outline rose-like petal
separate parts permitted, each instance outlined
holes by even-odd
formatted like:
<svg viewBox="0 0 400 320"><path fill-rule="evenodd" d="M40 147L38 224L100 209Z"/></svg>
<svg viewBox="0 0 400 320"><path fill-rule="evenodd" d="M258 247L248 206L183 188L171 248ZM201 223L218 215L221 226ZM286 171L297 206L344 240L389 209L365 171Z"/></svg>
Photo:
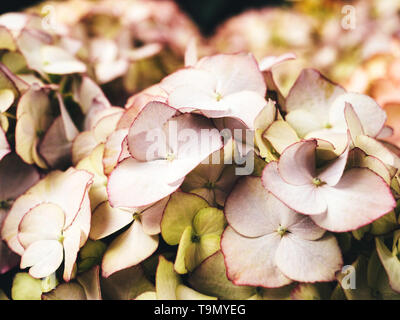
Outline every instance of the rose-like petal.
<svg viewBox="0 0 400 320"><path fill-rule="evenodd" d="M281 240L279 234L271 234L256 238L250 238L244 237L235 232L232 228L228 227L222 235L221 246L224 256L227 269L227 276L234 284L239 285L259 286L271 288L280 287L293 282L283 274L276 265L274 259L278 245Z"/></svg>

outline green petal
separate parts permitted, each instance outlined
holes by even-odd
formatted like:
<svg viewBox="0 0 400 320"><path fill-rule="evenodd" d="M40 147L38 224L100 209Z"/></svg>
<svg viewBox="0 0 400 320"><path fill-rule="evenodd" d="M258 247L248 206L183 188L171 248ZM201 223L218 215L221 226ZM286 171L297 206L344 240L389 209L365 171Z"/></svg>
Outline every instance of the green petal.
<svg viewBox="0 0 400 320"><path fill-rule="evenodd" d="M372 254L369 261L368 266L368 285L374 290L374 294L378 299L389 300L400 300L400 294L393 291L390 286L388 277L379 259L376 249Z"/></svg>
<svg viewBox="0 0 400 320"><path fill-rule="evenodd" d="M309 283L301 283L293 290L291 295L293 300L329 300L329 299L331 295L331 290L329 284L325 283L315 283L317 284Z"/></svg>
<svg viewBox="0 0 400 320"><path fill-rule="evenodd" d="M40 279L35 279L27 273L17 273L14 278L12 286L11 295L13 300L41 300L42 292L42 285Z"/></svg>
<svg viewBox="0 0 400 320"><path fill-rule="evenodd" d="M195 234L201 236L207 234L212 234L221 235L225 228L226 222L223 211L215 208L207 207L209 208L204 208L199 211L196 215L193 220L193 227Z"/></svg>
<svg viewBox="0 0 400 320"><path fill-rule="evenodd" d="M385 234L390 232L393 230L397 227L397 222L396 215L394 211L392 211L377 220L376 220L371 224L371 228L370 232L374 235L378 235L377 236Z"/></svg>
<svg viewBox="0 0 400 320"><path fill-rule="evenodd" d="M159 257L159 263L156 274L156 287L157 299L162 300L176 300L176 290L181 281L179 275L175 272L173 263L168 261L162 256Z"/></svg>
<svg viewBox="0 0 400 320"><path fill-rule="evenodd" d="M177 252L176 258L174 266L176 272L180 274L184 274L188 272L187 268L186 267L185 258L187 250L191 245L192 244L192 240L193 230L191 226L188 226L184 231L181 238Z"/></svg>
<svg viewBox="0 0 400 320"><path fill-rule="evenodd" d="M376 248L381 262L388 276L390 285L392 289L399 292L400 290L400 262L396 255L393 255L386 246L380 237L375 238L376 244Z"/></svg>
<svg viewBox="0 0 400 320"><path fill-rule="evenodd" d="M94 241L89 239L84 246L80 251L79 256L80 256L80 260L78 264L78 272L81 273L86 271L90 269L95 265L100 264L105 251L107 247L102 241Z"/></svg>
<svg viewBox="0 0 400 320"><path fill-rule="evenodd" d="M43 300L86 300L86 296L84 290L79 284L70 282L72 283L64 283L60 285L54 290L48 293L44 294L43 295Z"/></svg>
<svg viewBox="0 0 400 320"><path fill-rule="evenodd" d="M205 295L198 292L184 285L181 284L177 286L176 293L177 300L217 300L217 298L215 297Z"/></svg>
<svg viewBox="0 0 400 320"><path fill-rule="evenodd" d="M227 279L223 254L219 251L203 261L200 265L189 277L189 282L193 288L207 295L214 296L224 300L241 300L249 298L256 293L256 288L245 286L237 286Z"/></svg>
<svg viewBox="0 0 400 320"><path fill-rule="evenodd" d="M367 271L368 263L367 259L363 256L359 256L355 262L351 265L354 266L356 279L355 288L347 288L343 285L348 283L345 278L349 274L346 272L338 272L337 279L343 290L345 295L348 300L369 300L374 299L371 289L368 285L367 276Z"/></svg>
<svg viewBox="0 0 400 320"><path fill-rule="evenodd" d="M192 271L199 265L207 258L212 255L216 252L220 250L220 236L216 234L207 234L200 237L199 242L195 242L190 245L186 250L185 258L186 268L190 271Z"/></svg>
<svg viewBox="0 0 400 320"><path fill-rule="evenodd" d="M166 207L161 224L161 231L163 239L170 245L174 245L178 244L183 233L186 227L192 225L192 220L199 210L209 206L207 201L196 195L180 192L176 192L171 197Z"/></svg>
<svg viewBox="0 0 400 320"><path fill-rule="evenodd" d="M134 299L141 294L148 291L154 291L154 287L152 283L146 278L142 268L140 265L114 273L109 278L101 278L101 285L103 298L107 300L129 300Z"/></svg>

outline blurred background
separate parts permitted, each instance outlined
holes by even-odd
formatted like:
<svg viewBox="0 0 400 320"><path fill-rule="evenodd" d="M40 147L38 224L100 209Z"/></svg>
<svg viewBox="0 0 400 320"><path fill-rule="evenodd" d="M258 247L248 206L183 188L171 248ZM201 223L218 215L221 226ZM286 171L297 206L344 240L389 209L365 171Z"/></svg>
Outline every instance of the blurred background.
<svg viewBox="0 0 400 320"><path fill-rule="evenodd" d="M215 29L217 25L229 18L246 10L246 9L257 8L268 6L275 6L290 5L290 1L278 0L197 0L175 0L175 2L179 4L180 8L186 12L198 25L204 35L210 35ZM16 1L4 1L1 5L0 12L3 13L11 11L19 11L25 8L36 4L40 2L35 0L18 0Z"/></svg>

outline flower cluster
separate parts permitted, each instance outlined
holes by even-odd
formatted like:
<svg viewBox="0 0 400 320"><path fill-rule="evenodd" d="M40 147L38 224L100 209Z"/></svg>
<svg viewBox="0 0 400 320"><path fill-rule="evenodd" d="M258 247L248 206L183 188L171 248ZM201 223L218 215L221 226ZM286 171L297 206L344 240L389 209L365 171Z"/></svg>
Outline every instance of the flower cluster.
<svg viewBox="0 0 400 320"><path fill-rule="evenodd" d="M259 58L247 52L206 55L198 31L173 3L166 1L123 0L117 7L114 1L71 1L48 2L21 13L10 13L0 16L0 223L0 277L13 277L9 287L0 287L0 299L89 300L112 299L357 299L361 297L395 299L400 297L400 269L397 201L400 197L400 149L395 145L385 110L370 96L349 90L331 81L314 68L304 68L286 93L275 79L275 67L289 65L296 58L291 52L272 51ZM312 24L305 15L302 28L281 33L289 49L311 44ZM280 17L290 25L299 16L283 11L266 11L270 23L281 23ZM46 8L57 15L53 22L38 15ZM344 270L355 269L357 286L351 287L353 277ZM257 18L248 16L249 23L257 23ZM275 35L267 35L271 42L278 41Z"/></svg>

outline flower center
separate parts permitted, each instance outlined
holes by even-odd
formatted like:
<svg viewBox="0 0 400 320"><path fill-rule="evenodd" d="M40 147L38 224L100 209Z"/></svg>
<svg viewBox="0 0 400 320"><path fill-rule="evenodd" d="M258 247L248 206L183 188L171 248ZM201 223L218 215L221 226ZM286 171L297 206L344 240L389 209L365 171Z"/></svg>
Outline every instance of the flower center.
<svg viewBox="0 0 400 320"><path fill-rule="evenodd" d="M62 234L58 237L57 241L58 240L62 245L65 238Z"/></svg>
<svg viewBox="0 0 400 320"><path fill-rule="evenodd" d="M331 127L333 126L329 123L326 123L324 126L324 128L329 129L333 128Z"/></svg>
<svg viewBox="0 0 400 320"><path fill-rule="evenodd" d="M210 181L206 183L204 187L207 189L214 189L215 187L215 183Z"/></svg>
<svg viewBox="0 0 400 320"><path fill-rule="evenodd" d="M282 238L287 232L287 229L284 227L280 225L276 231Z"/></svg>
<svg viewBox="0 0 400 320"><path fill-rule="evenodd" d="M223 98L221 93L217 92L215 94L215 98L218 103L222 98Z"/></svg>
<svg viewBox="0 0 400 320"><path fill-rule="evenodd" d="M166 157L166 161L167 159L169 162L173 162L171 161L175 160L176 157L175 156L173 153L168 153Z"/></svg>
<svg viewBox="0 0 400 320"><path fill-rule="evenodd" d="M314 178L312 181L313 184L317 187L319 187L325 184L327 184L319 178Z"/></svg>

